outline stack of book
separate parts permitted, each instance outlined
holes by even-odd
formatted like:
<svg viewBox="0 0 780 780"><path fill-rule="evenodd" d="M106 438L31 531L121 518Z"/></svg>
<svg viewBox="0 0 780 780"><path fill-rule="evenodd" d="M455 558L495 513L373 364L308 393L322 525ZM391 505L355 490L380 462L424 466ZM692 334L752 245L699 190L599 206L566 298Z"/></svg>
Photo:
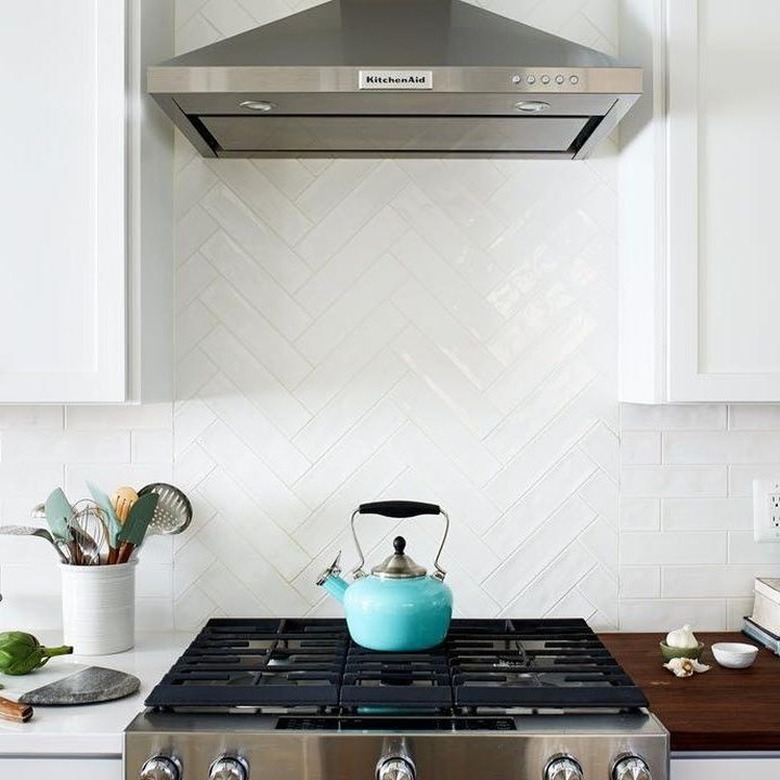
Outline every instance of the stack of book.
<svg viewBox="0 0 780 780"><path fill-rule="evenodd" d="M754 603L752 615L743 618L743 632L780 656L780 578L756 578L754 585Z"/></svg>

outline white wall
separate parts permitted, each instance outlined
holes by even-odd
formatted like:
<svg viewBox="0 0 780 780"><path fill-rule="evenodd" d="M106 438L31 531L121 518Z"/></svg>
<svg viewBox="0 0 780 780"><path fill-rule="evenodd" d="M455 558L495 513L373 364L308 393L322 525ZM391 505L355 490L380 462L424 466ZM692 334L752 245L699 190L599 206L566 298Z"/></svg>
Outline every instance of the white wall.
<svg viewBox="0 0 780 780"><path fill-rule="evenodd" d="M686 620L701 628L733 627L746 608L753 573L775 573L773 546L752 546L747 484L779 460L770 429L780 429L774 407L620 408L616 401L616 150L607 142L589 162L425 161L205 161L177 139L177 403L139 408L0 408L0 519L6 523L26 521L29 508L59 483L76 499L91 478L107 489L171 477L194 499L195 521L184 535L146 547L139 570L139 623L143 626L197 628L210 615L339 614L313 582L341 547L348 565L354 557L347 521L357 503L383 497L436 501L451 513L453 533L443 556L462 616L584 615L595 628L661 628ZM58 625L59 583L54 558L40 540L0 538L0 627L48 627ZM487 7L606 51L616 51L617 2L502 0ZM179 0L177 44L181 52L298 9L281 1ZM440 526L431 518L405 524L412 557L430 566ZM372 518L361 521L371 561L386 557L395 528Z"/></svg>

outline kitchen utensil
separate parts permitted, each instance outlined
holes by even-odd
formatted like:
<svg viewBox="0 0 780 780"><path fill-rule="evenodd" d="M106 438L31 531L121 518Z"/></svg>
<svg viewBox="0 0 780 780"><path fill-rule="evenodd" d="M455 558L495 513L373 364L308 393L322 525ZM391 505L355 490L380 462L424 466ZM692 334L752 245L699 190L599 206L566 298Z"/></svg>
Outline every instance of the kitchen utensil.
<svg viewBox="0 0 780 780"><path fill-rule="evenodd" d="M131 507L138 500L138 493L131 487L123 486L116 489L111 499L111 503L116 513L116 515L120 523L124 525Z"/></svg>
<svg viewBox="0 0 780 780"><path fill-rule="evenodd" d="M360 505L353 513L351 520L353 536L360 560L353 572L354 582L349 584L339 576L339 557L320 577L317 584L343 603L349 632L356 643L373 650L408 652L426 649L441 643L445 638L451 619L453 598L450 590L443 582L445 572L437 565L450 527L448 516L437 505L408 501L384 501ZM389 517L404 518L430 514L442 514L445 520L445 530L434 562L435 574L427 576L426 571L405 554L406 539L399 536L394 539L394 553L379 565L372 568L370 577L362 569L364 558L355 530L355 519L358 514L377 514Z"/></svg>
<svg viewBox="0 0 780 780"><path fill-rule="evenodd" d="M108 551L108 535L105 524L103 511L93 502L86 500L77 503L74 507L74 512L69 521L69 527L80 552L80 565L94 565L103 562L101 556L106 559Z"/></svg>
<svg viewBox="0 0 780 780"><path fill-rule="evenodd" d="M59 545L54 539L49 531L43 528L24 526L10 525L8 526L0 526L0 534L6 535L29 536L36 536L49 542L54 548L62 563L69 563L69 558L65 554Z"/></svg>
<svg viewBox="0 0 780 780"><path fill-rule="evenodd" d="M53 537L61 541L69 542L67 523L68 519L72 513L72 508L64 493L61 488L55 488L47 498L44 507L45 516Z"/></svg>
<svg viewBox="0 0 780 780"><path fill-rule="evenodd" d="M27 722L33 717L33 708L28 704L18 703L0 696L0 718L16 722Z"/></svg>
<svg viewBox="0 0 780 780"><path fill-rule="evenodd" d="M124 563L128 561L133 550L141 545L149 525L152 520L159 498L158 494L150 492L140 496L130 510L126 521L121 528L118 536L119 548L117 559L117 563Z"/></svg>
<svg viewBox="0 0 780 780"><path fill-rule="evenodd" d="M116 563L118 552L118 536L122 526L108 497L102 490L93 483L87 481L87 485L95 502L103 511L105 515L105 522L108 538L109 549L107 559L107 564Z"/></svg>
<svg viewBox="0 0 780 780"><path fill-rule="evenodd" d="M756 659L758 652L758 647L745 643L736 643L727 642L723 643L714 643L711 648L714 657L718 664L724 667L731 668L745 668L750 666Z"/></svg>
<svg viewBox="0 0 780 780"><path fill-rule="evenodd" d="M70 563L78 563L80 551L77 544L73 539L69 524L73 510L62 489L58 487L49 494L44 505L46 519L53 537L58 542L68 547Z"/></svg>
<svg viewBox="0 0 780 780"><path fill-rule="evenodd" d="M136 692L140 686L139 678L121 671L95 666L89 666L73 673L59 680L24 693L19 698L20 704L48 705L71 705L109 701L124 697Z"/></svg>
<svg viewBox="0 0 780 780"><path fill-rule="evenodd" d="M165 483L152 483L141 488L138 492L139 496L151 493L158 495L159 499L147 533L154 534L178 534L185 530L192 521L193 513L192 506L186 495L179 489L172 485Z"/></svg>

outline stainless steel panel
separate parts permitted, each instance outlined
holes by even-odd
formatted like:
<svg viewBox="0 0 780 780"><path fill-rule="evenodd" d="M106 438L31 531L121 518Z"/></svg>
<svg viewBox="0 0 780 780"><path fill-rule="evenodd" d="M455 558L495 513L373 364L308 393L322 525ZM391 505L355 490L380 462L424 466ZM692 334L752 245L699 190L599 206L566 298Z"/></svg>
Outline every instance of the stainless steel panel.
<svg viewBox="0 0 780 780"><path fill-rule="evenodd" d="M419 780L472 780L476 775L482 780L540 780L549 757L563 753L573 756L582 767L586 778L608 778L611 765L622 754L631 753L641 756L650 767L654 780L668 780L668 734L651 718L634 730L628 724L615 724L614 728L589 728L586 719L573 728L566 718L552 715L549 727L521 728L514 732L402 733L258 731L236 727L213 732L196 730L167 733L129 731L126 735L125 780L136 780L142 764L153 755L175 756L183 767L183 780L208 777L208 768L215 759L224 754L241 756L249 765L251 780L372 780L378 759L389 756L401 741L404 751L415 763Z"/></svg>
<svg viewBox="0 0 780 780"><path fill-rule="evenodd" d="M253 92L241 93L186 93L175 96L177 105L185 114L206 116L229 115L258 116L258 112L241 106L243 102L268 100L276 106L268 115L386 115L390 114L405 115L483 116L492 115L517 116L516 102L530 99L526 96L499 93L473 94L436 93L432 94L388 93L283 93L271 95ZM550 105L544 116L603 116L612 108L616 99L611 95L572 94L564 95L540 93L534 95L533 100L542 100Z"/></svg>
<svg viewBox="0 0 780 780"><path fill-rule="evenodd" d="M201 121L220 147L226 151L261 150L297 152L318 151L356 151L497 152L530 149L549 152L569 150L588 120L581 118L535 118L407 117L261 117L203 117Z"/></svg>
<svg viewBox="0 0 780 780"><path fill-rule="evenodd" d="M201 66L186 67L170 65L147 68L147 89L151 94L232 93L359 92L359 68L348 67L312 66L290 67L249 67ZM451 92L455 93L564 94L632 94L636 97L642 93L642 70L638 68L567 68L563 66L549 68L519 66L515 67L444 67L432 68L434 88L430 94ZM555 78L559 74L564 76L563 84L558 85ZM543 80L544 75L550 76L547 84ZM534 77L533 83L529 83L529 75ZM572 76L576 78L576 85L571 82ZM372 94L364 90L360 94Z"/></svg>

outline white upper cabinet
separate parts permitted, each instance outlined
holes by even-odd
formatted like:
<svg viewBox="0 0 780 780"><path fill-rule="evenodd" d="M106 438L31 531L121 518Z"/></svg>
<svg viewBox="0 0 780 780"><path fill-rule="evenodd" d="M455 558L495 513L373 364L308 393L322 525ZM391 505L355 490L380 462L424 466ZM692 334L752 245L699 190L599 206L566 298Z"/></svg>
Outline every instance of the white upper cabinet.
<svg viewBox="0 0 780 780"><path fill-rule="evenodd" d="M75 3L58 0L27 0L5 4L0 29L0 92L3 96L0 126L0 269L0 402L99 403L162 399L171 395L172 312L172 141L170 129L142 93L143 59L164 59L172 50L172 12L168 0L92 0Z"/></svg>
<svg viewBox="0 0 780 780"><path fill-rule="evenodd" d="M624 147L620 160L621 256L621 400L639 402L780 402L780 341L778 337L780 278L777 207L780 158L776 153L780 111L778 95L780 4L773 0L753 0L745 5L728 0L687 0L681 3L656 0L623 0L623 57L630 61L644 60L648 93L639 111L628 117L622 135Z"/></svg>

